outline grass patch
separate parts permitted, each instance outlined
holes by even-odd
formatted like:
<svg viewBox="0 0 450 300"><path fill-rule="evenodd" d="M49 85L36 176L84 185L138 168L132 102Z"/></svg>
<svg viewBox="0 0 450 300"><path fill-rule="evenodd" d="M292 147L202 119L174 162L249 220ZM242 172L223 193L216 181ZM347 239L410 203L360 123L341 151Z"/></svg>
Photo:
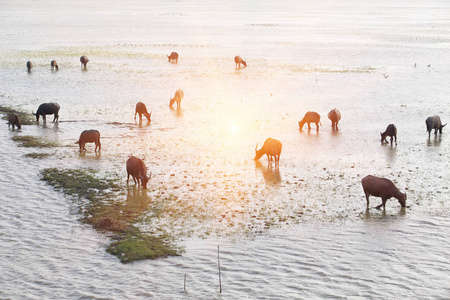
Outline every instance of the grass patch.
<svg viewBox="0 0 450 300"><path fill-rule="evenodd" d="M1 119L8 120L9 115L13 113L18 115L21 125L30 125L35 124L35 116L34 116L30 113L28 113L4 106L0 106L0 113L5 114Z"/></svg>
<svg viewBox="0 0 450 300"><path fill-rule="evenodd" d="M14 136L13 135L12 140L16 142L20 142L22 147L32 147L43 148L56 147L59 145L56 143L47 141L37 137L33 136Z"/></svg>
<svg viewBox="0 0 450 300"><path fill-rule="evenodd" d="M43 159L48 157L52 155L53 154L45 153L27 153L29 154L25 154L25 157L36 159Z"/></svg>
<svg viewBox="0 0 450 300"><path fill-rule="evenodd" d="M177 256L181 253L169 242L169 238L165 236L161 237L157 236L146 235L141 233L135 234L126 234L118 238L117 240L110 244L106 251L111 254L116 256L124 263L140 260L162 258L160 257Z"/></svg>
<svg viewBox="0 0 450 300"><path fill-rule="evenodd" d="M107 252L118 257L122 263L127 263L138 260L180 255L182 250L172 245L170 235L150 235L144 234L134 225L141 215L147 211L152 201L144 192L133 194L124 195L123 190L118 183L118 178L99 174L93 169L65 169L49 168L41 171L41 179L67 194L85 200L80 204L81 222L93 225L96 230L112 232L114 242L107 248Z"/></svg>

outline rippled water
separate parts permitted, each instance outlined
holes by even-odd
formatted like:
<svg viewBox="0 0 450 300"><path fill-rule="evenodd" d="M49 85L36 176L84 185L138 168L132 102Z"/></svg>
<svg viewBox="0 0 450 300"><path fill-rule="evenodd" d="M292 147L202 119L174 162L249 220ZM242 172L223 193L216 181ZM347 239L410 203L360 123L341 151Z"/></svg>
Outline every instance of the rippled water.
<svg viewBox="0 0 450 300"><path fill-rule="evenodd" d="M373 1L363 4L357 1L282 1L275 4L270 1L227 2L211 1L135 1L131 4L114 1L79 2L46 0L25 2L1 1L0 104L32 112L43 102L58 102L61 106L59 124L23 126L21 130L1 130L0 233L0 298L93 298L190 298L194 299L361 298L450 298L448 161L450 151L446 132L428 140L424 120L429 116L439 114L445 124L449 120L448 88L450 64L447 51L450 41L449 4L443 1ZM39 171L48 167L89 167L126 177L125 160L132 154L143 158L153 175L146 195L162 212L157 219L151 213L142 219L142 228L148 231L165 229L177 235L185 250L183 256L124 265L104 251L109 239L78 221L78 204L40 180ZM385 213L372 208L381 200L371 197L371 209L367 211L360 181L367 173L390 178L408 195L407 208L401 210L396 199L388 201ZM266 158L253 162L254 147L270 136L284 143L279 169L268 168ZM98 157L90 144L86 155L79 156L75 143L81 131L93 128L102 133L102 153ZM19 147L11 138L17 135L33 135L61 143L60 147L42 150ZM298 122L309 109L322 115L320 131L298 130ZM380 145L379 132L392 122L398 127L398 146ZM134 121L134 105L142 100L152 112L152 123ZM343 113L339 132L332 131L326 113L336 107ZM179 87L186 93L179 109L168 109L169 99ZM223 294L218 295L217 244L221 250ZM248 68L236 69L233 59L236 54L247 60ZM168 64L166 55L175 50L181 55L178 64ZM53 154L49 159L31 159L24 155L41 152ZM79 56L89 56L88 70L80 70ZM57 59L61 70L52 73L49 61ZM31 73L26 72L26 60L35 62ZM130 187L127 201L132 201L136 191ZM186 273L187 291L182 290Z"/></svg>

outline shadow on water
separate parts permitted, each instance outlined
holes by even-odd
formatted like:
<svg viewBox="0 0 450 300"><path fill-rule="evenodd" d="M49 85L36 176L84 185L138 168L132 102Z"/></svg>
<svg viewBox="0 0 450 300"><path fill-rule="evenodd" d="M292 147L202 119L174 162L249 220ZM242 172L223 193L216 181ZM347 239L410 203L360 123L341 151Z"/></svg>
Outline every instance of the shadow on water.
<svg viewBox="0 0 450 300"><path fill-rule="evenodd" d="M386 150L386 155L388 162L395 163L396 157L397 146L395 146L391 144L382 144L383 148L384 146Z"/></svg>
<svg viewBox="0 0 450 300"><path fill-rule="evenodd" d="M406 215L406 209L405 207L401 207L398 209L398 213L387 214L386 209L380 209L372 208L374 212L375 211L378 213L371 213L371 208L368 207L364 213L361 213L362 219L365 221L392 220L398 219L398 217L401 217Z"/></svg>
<svg viewBox="0 0 450 300"><path fill-rule="evenodd" d="M260 170L266 183L268 184L275 185L279 184L281 181L281 177L279 167L274 165L274 163L263 166L260 161L255 161L255 169Z"/></svg>
<svg viewBox="0 0 450 300"><path fill-rule="evenodd" d="M170 107L171 111L174 112L177 117L183 117L183 109L182 111L181 107L173 108L175 107Z"/></svg>
<svg viewBox="0 0 450 300"><path fill-rule="evenodd" d="M79 157L82 158L86 158L90 159L99 160L101 157L101 153L100 151L96 152L94 152L95 154L94 156L88 155L87 157L87 151L82 151L84 152L79 152Z"/></svg>
<svg viewBox="0 0 450 300"><path fill-rule="evenodd" d="M138 124L137 122L136 120L135 123L136 125L137 123L139 127L139 128L146 127L150 126L151 123L152 122L147 120L145 123L145 124L144 126L142 120L139 120Z"/></svg>
<svg viewBox="0 0 450 300"><path fill-rule="evenodd" d="M441 135L434 135L434 138L432 139L429 137L427 140L427 146L440 146L441 140Z"/></svg>

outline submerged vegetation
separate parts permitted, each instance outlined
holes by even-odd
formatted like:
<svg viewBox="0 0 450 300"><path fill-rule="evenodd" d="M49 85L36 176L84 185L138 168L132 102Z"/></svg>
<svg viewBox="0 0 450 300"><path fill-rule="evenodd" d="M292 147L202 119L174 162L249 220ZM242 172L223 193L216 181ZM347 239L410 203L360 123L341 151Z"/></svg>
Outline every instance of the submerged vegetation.
<svg viewBox="0 0 450 300"><path fill-rule="evenodd" d="M49 168L41 171L42 180L69 195L76 197L79 201L80 212L82 216L81 221L92 225L96 230L112 232L114 242L107 248L107 252L116 256L124 263L140 260L179 255L181 254L181 249L172 245L170 235L148 235L141 232L135 225L136 221L149 207L151 200L144 191L136 191L136 193L129 193L125 196L118 182L117 176L107 175L101 175L93 169L65 169Z"/></svg>
<svg viewBox="0 0 450 300"><path fill-rule="evenodd" d="M24 125L30 125L34 124L35 119L31 113L27 113L8 107L4 106L0 106L0 113L4 114L3 118L1 119L8 120L9 115L13 113L18 115L21 124Z"/></svg>
<svg viewBox="0 0 450 300"><path fill-rule="evenodd" d="M57 147L58 145L57 143L44 140L40 138L34 136L30 136L26 135L28 136L14 136L12 137L13 141L18 142L20 142L22 147L35 147L42 148Z"/></svg>
<svg viewBox="0 0 450 300"><path fill-rule="evenodd" d="M48 153L28 153L24 155L26 156L24 157L27 157L35 159L42 159L46 158L50 156L52 156L52 154Z"/></svg>

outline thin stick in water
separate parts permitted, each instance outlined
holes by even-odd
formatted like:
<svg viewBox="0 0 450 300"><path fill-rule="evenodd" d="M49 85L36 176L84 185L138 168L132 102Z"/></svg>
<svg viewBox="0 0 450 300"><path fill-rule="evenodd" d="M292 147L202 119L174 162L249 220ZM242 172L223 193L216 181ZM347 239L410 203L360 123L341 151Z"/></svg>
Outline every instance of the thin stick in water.
<svg viewBox="0 0 450 300"><path fill-rule="evenodd" d="M186 293L186 274L185 272L184 279L184 290Z"/></svg>
<svg viewBox="0 0 450 300"><path fill-rule="evenodd" d="M219 293L222 293L221 276L220 265L220 257L219 252L220 254L219 245L218 246L218 260L219 276Z"/></svg>

